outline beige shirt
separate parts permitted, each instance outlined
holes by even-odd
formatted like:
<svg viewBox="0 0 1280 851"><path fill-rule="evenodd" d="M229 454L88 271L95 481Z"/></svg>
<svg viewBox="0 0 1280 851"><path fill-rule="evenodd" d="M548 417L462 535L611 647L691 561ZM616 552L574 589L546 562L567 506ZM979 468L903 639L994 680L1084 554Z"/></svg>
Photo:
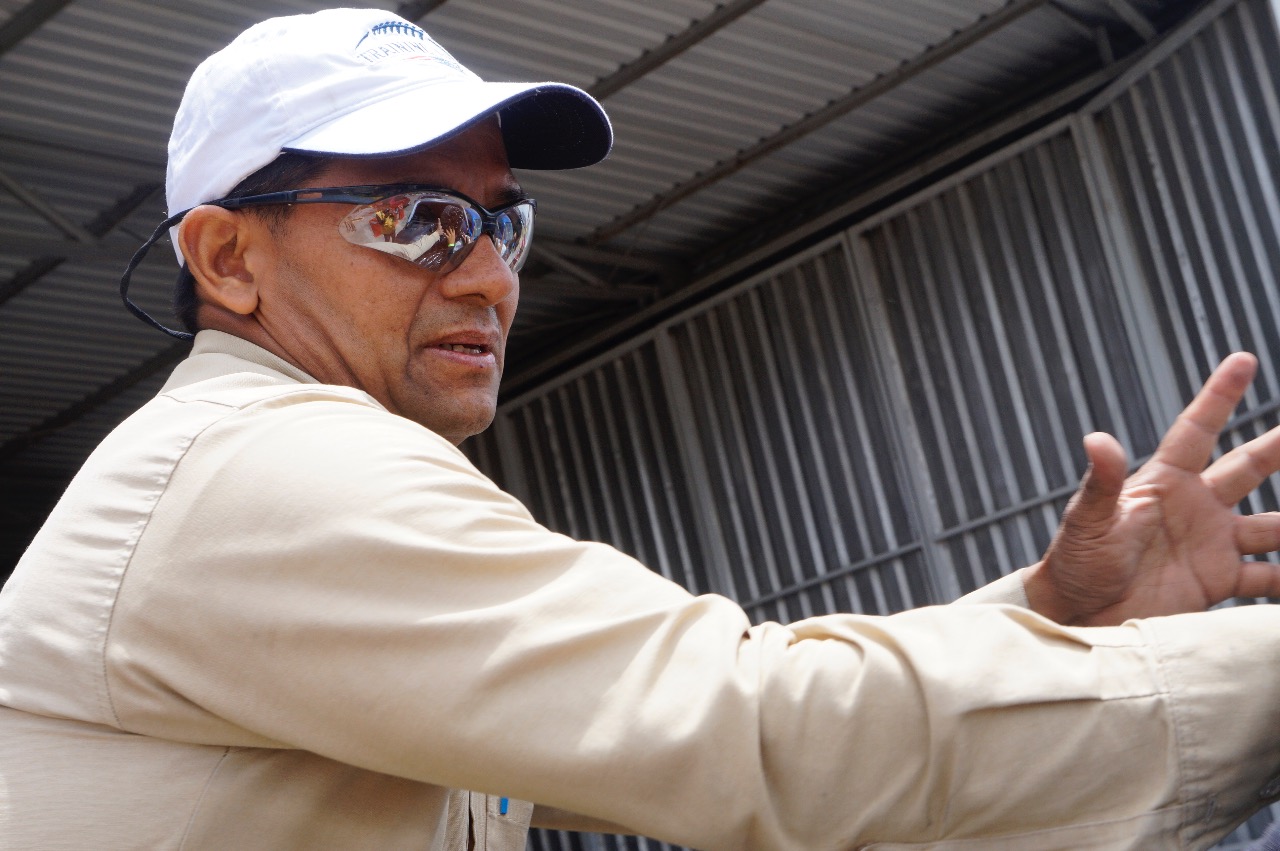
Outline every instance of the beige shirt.
<svg viewBox="0 0 1280 851"><path fill-rule="evenodd" d="M934 607L883 618L842 614L754 627L731 600L690 594L613 549L548 532L441 437L388 412L356 389L320 385L262 350L224 334L205 331L158 397L114 431L86 463L0 595L0 749L0 849L522 849L532 800L700 849L1203 849L1280 790L1280 609L1259 606L1096 629L1063 629L1023 609L1002 605ZM992 592L1018 596L1016 577Z"/></svg>

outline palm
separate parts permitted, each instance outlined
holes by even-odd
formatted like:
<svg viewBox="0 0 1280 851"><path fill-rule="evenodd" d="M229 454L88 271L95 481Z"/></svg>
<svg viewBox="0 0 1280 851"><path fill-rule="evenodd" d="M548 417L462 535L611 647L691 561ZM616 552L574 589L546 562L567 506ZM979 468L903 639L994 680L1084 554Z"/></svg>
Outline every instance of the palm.
<svg viewBox="0 0 1280 851"><path fill-rule="evenodd" d="M1092 467L1064 514L1062 525L1044 558L1027 582L1027 592L1034 608L1063 622L1090 625L1113 624L1127 619L1202 610L1232 596L1268 596L1280 593L1280 568L1265 562L1243 561L1242 557L1280 548L1280 515L1240 516L1235 505L1280 467L1280 428L1227 453L1206 467L1220 432L1251 380L1257 364L1250 355L1235 355L1227 359L1166 434L1151 460L1126 480L1124 451L1110 435L1092 434L1085 441Z"/></svg>

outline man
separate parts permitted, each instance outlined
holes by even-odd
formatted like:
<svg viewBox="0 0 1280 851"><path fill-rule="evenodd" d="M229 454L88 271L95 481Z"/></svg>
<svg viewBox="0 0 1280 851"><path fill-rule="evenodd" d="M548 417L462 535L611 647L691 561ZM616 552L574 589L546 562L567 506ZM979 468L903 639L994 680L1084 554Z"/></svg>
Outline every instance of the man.
<svg viewBox="0 0 1280 851"><path fill-rule="evenodd" d="M257 25L195 71L174 125L167 184L176 246L184 264L179 310L200 334L161 394L111 434L85 464L0 595L0 848L522 848L528 823L634 831L705 849L911 848L1204 848L1280 790L1280 677L1257 676L1280 664L1280 611L1263 605L1083 629L1050 621L1115 624L1128 617L1200 609L1229 596L1280 590L1274 567L1240 558L1280 546L1277 517L1237 517L1231 507L1280 466L1280 433L1267 434L1201 470L1255 367L1249 356L1228 358L1166 438L1154 459L1126 483L1124 453L1106 436L1088 438L1093 468L1044 561L959 604L880 618L839 615L754 627L731 601L692 596L609 547L553 535L474 469L454 446L490 423L534 213L510 167L575 167L603 158L611 139L604 114L588 96L566 86L480 83L416 27L382 11L338 10Z"/></svg>

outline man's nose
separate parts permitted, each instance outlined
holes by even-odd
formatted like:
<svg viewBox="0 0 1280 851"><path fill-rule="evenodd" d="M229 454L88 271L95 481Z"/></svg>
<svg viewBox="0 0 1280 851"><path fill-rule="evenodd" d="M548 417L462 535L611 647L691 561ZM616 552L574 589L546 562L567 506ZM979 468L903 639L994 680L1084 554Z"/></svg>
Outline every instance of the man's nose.
<svg viewBox="0 0 1280 851"><path fill-rule="evenodd" d="M518 277L501 257L492 238L485 234L480 237L461 265L440 279L441 292L446 298L472 300L488 305L498 304L512 295L518 286Z"/></svg>

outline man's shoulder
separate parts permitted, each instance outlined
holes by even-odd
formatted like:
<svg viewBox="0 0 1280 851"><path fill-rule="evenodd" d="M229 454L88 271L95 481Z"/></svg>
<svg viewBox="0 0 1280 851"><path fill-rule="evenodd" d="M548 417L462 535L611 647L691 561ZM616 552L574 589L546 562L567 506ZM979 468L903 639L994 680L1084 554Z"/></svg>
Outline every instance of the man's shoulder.
<svg viewBox="0 0 1280 851"><path fill-rule="evenodd" d="M309 403L326 402L360 405L374 412L389 416L388 412L370 395L353 387L315 383L303 383L250 371L226 373L191 383L164 387L156 398L181 404L206 405L226 409L225 413L257 407L277 408Z"/></svg>
<svg viewBox="0 0 1280 851"><path fill-rule="evenodd" d="M383 407L370 395L353 387L321 383L263 350L244 341L234 341L240 344L239 349L214 349L209 346L195 349L190 356L176 367L156 397L186 404L206 403L227 408L243 408L267 402L288 404L320 399L354 402L378 409ZM221 335L220 339L235 340L227 335Z"/></svg>
<svg viewBox="0 0 1280 851"><path fill-rule="evenodd" d="M236 375L162 392L120 427L129 444L157 440L172 443L183 457L175 460L180 467L197 466L223 480L235 480L230 471L247 467L286 473L292 481L301 469L326 470L333 476L345 469L344 459L357 463L369 463L382 455L451 458L462 454L439 435L386 409L365 392L341 385L280 383L252 375Z"/></svg>
<svg viewBox="0 0 1280 851"><path fill-rule="evenodd" d="M353 499L376 501L393 491L417 489L432 481L452 485L481 476L463 454L444 438L421 425L389 411L370 395L353 387L320 383L245 342L240 349L199 347L176 370L160 393L125 421L102 444L83 472L98 472L89 478L136 478L136 491L148 494L158 504L156 518L198 503L206 512L216 503L233 515L241 507L278 511L281 505L309 506L333 504L337 492L351 497L341 501L349 508Z"/></svg>
<svg viewBox="0 0 1280 851"><path fill-rule="evenodd" d="M181 467L198 466L223 481L236 480L230 471L248 468L277 471L285 481L294 482L324 472L326 476L354 475L366 465L392 463L408 457L468 465L463 455L444 438L421 425L387 410L372 396L356 388L339 385L286 381L250 372L230 373L167 389L136 414L136 421L127 427L137 439L168 434L184 445Z"/></svg>
<svg viewBox="0 0 1280 851"><path fill-rule="evenodd" d="M241 409L263 404L287 405L313 401L351 402L385 412L384 408L370 395L353 387L321 383L297 366L247 340L219 331L205 330L198 333L191 354L178 364L158 394L157 399L184 404L203 404L229 409Z"/></svg>

